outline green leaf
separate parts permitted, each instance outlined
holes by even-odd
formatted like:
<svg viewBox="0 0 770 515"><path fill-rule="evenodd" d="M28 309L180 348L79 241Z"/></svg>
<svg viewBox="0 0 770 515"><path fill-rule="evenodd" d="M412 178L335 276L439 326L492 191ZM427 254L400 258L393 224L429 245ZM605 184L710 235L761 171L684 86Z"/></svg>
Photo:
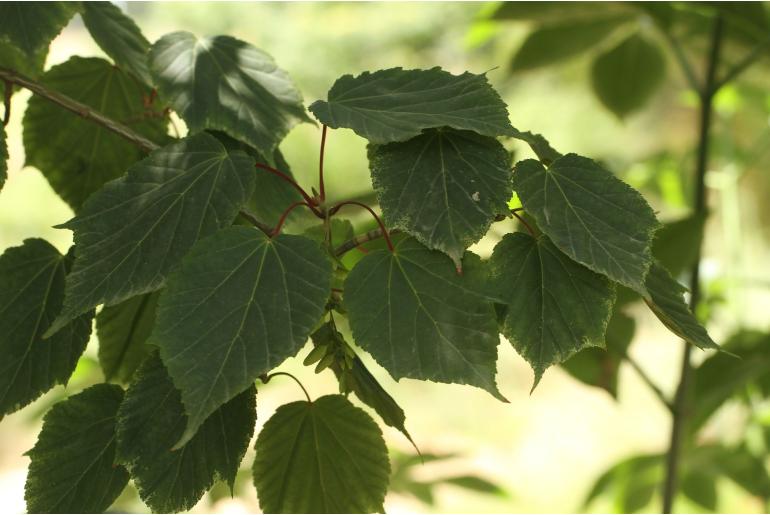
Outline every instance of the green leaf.
<svg viewBox="0 0 770 515"><path fill-rule="evenodd" d="M652 246L652 254L660 263L667 270L675 277L691 269L696 263L703 237L706 215L701 213L692 215L672 222L665 223L655 234Z"/></svg>
<svg viewBox="0 0 770 515"><path fill-rule="evenodd" d="M512 137L528 144L537 157L544 165L549 166L556 160L563 156L559 152L552 148L549 142L541 135L528 131L524 132L514 129L515 132Z"/></svg>
<svg viewBox="0 0 770 515"><path fill-rule="evenodd" d="M188 32L181 31L165 35L153 45L150 51L150 70L160 93L183 118L192 132L207 129L221 130L255 148L264 155L271 156L278 144L295 124L309 120L302 103L301 95L285 72L277 67L271 56L247 43L228 36L199 38Z"/></svg>
<svg viewBox="0 0 770 515"><path fill-rule="evenodd" d="M37 78L42 72L47 54L47 50L41 50L31 57L24 53L22 50L8 42L0 40L0 65L4 68L13 70L30 78ZM5 94L5 82L0 80L0 98L4 98ZM11 86L13 92L20 90L18 87ZM0 3L0 8L5 5L11 2Z"/></svg>
<svg viewBox="0 0 770 515"><path fill-rule="evenodd" d="M145 344L152 330L155 319L155 311L159 292L152 292L131 298L117 305L104 307L96 317L96 328L99 341L99 349L98 358L107 381L114 379L124 383L129 381L142 362L151 352L152 348Z"/></svg>
<svg viewBox="0 0 770 515"><path fill-rule="evenodd" d="M527 160L517 163L513 176L513 186L528 213L532 215L540 228L562 252L591 269L640 292L644 292L644 280L651 263L651 244L654 232L659 226L654 213L641 194L591 160L574 154L568 154L554 161L547 170L536 160Z"/></svg>
<svg viewBox="0 0 770 515"><path fill-rule="evenodd" d="M559 22L539 27L528 35L512 59L511 66L512 71L519 71L530 70L560 62L583 54L603 41L624 24L634 19L629 16L616 16L611 17L580 19L563 18Z"/></svg>
<svg viewBox="0 0 770 515"><path fill-rule="evenodd" d="M128 482L129 476L125 468L115 463L115 418L123 396L123 390L117 385L97 384L53 406L44 417L42 430L34 447L26 454L31 458L25 489L25 496L28 513L100 513L109 508Z"/></svg>
<svg viewBox="0 0 770 515"><path fill-rule="evenodd" d="M49 339L43 339L42 334L61 308L64 295L65 276L68 268L67 260L49 243L41 239L27 239L22 246L7 249L0 257L0 356L0 418L25 406L57 384L66 384L87 344L91 330L92 313L81 316L64 326Z"/></svg>
<svg viewBox="0 0 770 515"><path fill-rule="evenodd" d="M441 129L428 131L406 142L369 146L368 154L373 184L388 227L403 229L428 247L448 254L459 267L466 248L483 237L497 214L508 212L507 203L512 195L510 157L504 147L495 139L467 131Z"/></svg>
<svg viewBox="0 0 770 515"><path fill-rule="evenodd" d="M214 483L215 477L219 477L233 487L238 469L253 433L256 420L256 391L253 385L211 414L192 439L178 451L171 450L184 431L188 421L178 392L156 352L142 364L128 391L118 413L117 434L117 459L127 466L143 501L156 513L174 513L191 509Z"/></svg>
<svg viewBox="0 0 770 515"><path fill-rule="evenodd" d="M7 161L9 156L8 153L6 138L5 127L0 125L0 188L1 190L7 178Z"/></svg>
<svg viewBox="0 0 770 515"><path fill-rule="evenodd" d="M462 475L463 476L458 476L442 479L441 482L480 493L498 495L505 495L505 491L498 485L478 476Z"/></svg>
<svg viewBox="0 0 770 515"><path fill-rule="evenodd" d="M713 475L701 470L691 470L686 470L681 479L681 492L688 498L703 507L708 509L715 512L717 504L717 495L715 479Z"/></svg>
<svg viewBox="0 0 770 515"><path fill-rule="evenodd" d="M90 198L76 217L59 227L73 230L76 247L76 259L73 271L68 277L64 309L49 332L53 331L73 317L99 304L113 305L138 295L162 288L166 276L198 239L230 225L252 192L254 172L251 159L239 152L229 153L212 136L202 133L191 136L153 152L145 159L130 168L126 176L111 182Z"/></svg>
<svg viewBox="0 0 770 515"><path fill-rule="evenodd" d="M8 2L0 2L0 40L7 41L25 52L29 58L36 58L41 52L44 56L51 42L67 24L72 16L80 9L79 2L32 2L10 1Z"/></svg>
<svg viewBox="0 0 770 515"><path fill-rule="evenodd" d="M554 22L569 19L577 20L592 19L606 16L608 12L621 12L629 8L620 2L602 2L588 1L584 2L564 1L545 2L539 1L525 1L509 1L501 2L499 8L492 14L492 19L499 20L531 21L536 22Z"/></svg>
<svg viewBox="0 0 770 515"><path fill-rule="evenodd" d="M233 227L221 231L195 245L171 276L159 302L155 327L149 342L159 347L163 361L182 397L188 416L187 428L177 444L177 448L190 440L200 425L221 405L253 383L259 375L266 373L300 350L321 318L330 292L331 264L316 242L300 236L281 235L271 239L256 229L247 227Z"/></svg>
<svg viewBox="0 0 770 515"><path fill-rule="evenodd" d="M256 457L253 468L254 480L262 511L266 513L360 513L379 512L382 507L389 480L390 467L385 444L379 427L365 412L340 395L327 395L313 402L301 401L281 406L265 425L256 442Z"/></svg>
<svg viewBox="0 0 770 515"><path fill-rule="evenodd" d="M413 441L405 426L405 415L403 410L381 385L366 367L359 357L355 356L350 370L344 370L335 363L331 367L338 379L344 374L347 375L351 391L363 402L374 410L388 426L396 428L414 445ZM340 342L347 347L343 337L331 323L323 325L311 335L314 346L330 346Z"/></svg>
<svg viewBox="0 0 770 515"><path fill-rule="evenodd" d="M592 66L592 84L595 93L604 106L620 118L643 107L663 81L666 65L665 58L659 46L640 34L633 34L625 39L615 47L597 57Z"/></svg>
<svg viewBox="0 0 770 515"><path fill-rule="evenodd" d="M614 511L621 513L633 513L637 512L649 504L655 492L659 490L664 474L663 459L662 455L639 455L621 461L614 465L597 480L583 505L583 510L595 499L601 495L610 494L614 502Z"/></svg>
<svg viewBox="0 0 770 515"><path fill-rule="evenodd" d="M741 331L731 336L724 344L723 348L739 356L740 360L726 353L717 353L709 357L693 371L692 387L696 400L688 427L693 433L698 431L717 409L731 398L745 391L746 385L755 384L763 378L770 381L770 334L753 331Z"/></svg>
<svg viewBox="0 0 770 515"><path fill-rule="evenodd" d="M107 182L123 175L128 167L143 157L143 152L132 143L94 123L80 117L42 97L32 96L23 120L24 131L23 136L27 164L38 168L45 176L53 188L77 213L85 200ZM80 102L113 119L131 123L131 129L152 140L162 141L166 133L166 121L156 117L146 118L142 98L150 92L132 77L102 59L73 57L67 61L50 69L40 80L44 86Z"/></svg>
<svg viewBox="0 0 770 515"><path fill-rule="evenodd" d="M718 345L713 341L704 328L688 308L684 301L683 295L686 289L673 279L666 269L656 262L651 267L645 285L648 294L644 296L645 303L669 330L683 339L702 349L719 349Z"/></svg>
<svg viewBox="0 0 770 515"><path fill-rule="evenodd" d="M448 383L470 384L486 390L499 399L504 400L495 383L497 348L499 339L494 308L478 293L482 286L457 273L450 259L440 252L430 250L412 238L399 241L393 253L386 250L372 251L358 262L346 279L344 300L355 342L374 357L396 380L404 377Z"/></svg>
<svg viewBox="0 0 770 515"><path fill-rule="evenodd" d="M549 366L561 363L583 348L592 346L605 347L604 336L611 313L615 295L613 284L604 277L573 261L561 252L544 236L537 239L523 233L507 234L496 247L490 260L491 283L497 286L499 295L506 300L507 312L502 325L502 333L535 371L535 387Z"/></svg>
<svg viewBox="0 0 770 515"><path fill-rule="evenodd" d="M618 374L625 355L634 335L636 327L635 320L619 311L617 301L608 325L605 336L606 350L593 347L582 350L561 365L564 369L575 378L588 385L602 388L608 392L613 398L617 399L618 391Z"/></svg>
<svg viewBox="0 0 770 515"><path fill-rule="evenodd" d="M85 25L92 37L104 52L113 59L116 65L133 74L147 85L152 85L152 81L147 64L147 55L150 45L133 20L122 12L120 8L110 2L96 2L88 1L82 3L83 7L82 18Z"/></svg>
<svg viewBox="0 0 770 515"><path fill-rule="evenodd" d="M349 128L372 143L380 144L407 140L420 135L423 129L447 126L456 129L474 131L482 135L493 137L512 134L514 128L510 125L506 105L488 82L484 74L478 75L467 72L456 76L438 67L428 70L405 70L398 68L363 73L356 77L345 75L338 79L328 93L328 101L315 101L309 108L319 121L332 128Z"/></svg>

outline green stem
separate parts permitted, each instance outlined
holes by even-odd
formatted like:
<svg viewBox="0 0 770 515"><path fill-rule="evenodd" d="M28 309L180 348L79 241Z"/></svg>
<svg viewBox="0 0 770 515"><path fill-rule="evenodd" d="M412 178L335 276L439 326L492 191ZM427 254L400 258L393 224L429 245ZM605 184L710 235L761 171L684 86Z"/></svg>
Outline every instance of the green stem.
<svg viewBox="0 0 770 515"><path fill-rule="evenodd" d="M293 375L287 372L275 372L268 375L259 376L263 383L267 384L273 377L280 376L286 376L291 378L297 383L304 393L307 399L308 403L312 403L311 399L308 392L300 381Z"/></svg>
<svg viewBox="0 0 770 515"><path fill-rule="evenodd" d="M696 214L706 214L705 177L708 163L709 139L716 80L716 73L722 41L723 19L718 15L714 22L705 83L700 95L699 138L695 173L694 212ZM684 347L679 384L676 391L669 447L666 457L666 471L663 494L663 513L667 514L672 512L674 498L678 487L678 476L682 447L691 399L689 388L689 381L692 370L691 361L691 344L684 342ZM697 257L690 273L690 308L694 313L700 300L699 271L701 249L698 248Z"/></svg>
<svg viewBox="0 0 770 515"><path fill-rule="evenodd" d="M655 394L663 405L672 413L674 412L674 407L665 394L638 363L632 357L627 354L623 354L623 357L631 366L640 378Z"/></svg>
<svg viewBox="0 0 770 515"><path fill-rule="evenodd" d="M759 58L764 54L764 52L770 43L770 36L757 45L746 57L731 68L726 72L724 77L715 84L714 89L714 94L725 85L733 81L753 64Z"/></svg>

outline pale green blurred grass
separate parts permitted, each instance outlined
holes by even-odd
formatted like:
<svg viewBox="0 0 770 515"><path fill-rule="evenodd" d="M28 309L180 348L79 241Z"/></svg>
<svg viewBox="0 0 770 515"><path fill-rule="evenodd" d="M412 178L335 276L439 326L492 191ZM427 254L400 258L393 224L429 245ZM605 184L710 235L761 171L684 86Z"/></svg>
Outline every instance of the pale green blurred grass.
<svg viewBox="0 0 770 515"><path fill-rule="evenodd" d="M605 112L586 88L585 65L571 64L557 73L528 75L514 81L506 81L505 58L525 30L508 26L500 44L471 46L489 28L482 26L468 36L472 19L484 5L463 3L334 3L330 4L179 3L129 4L129 9L151 41L169 31L184 29L200 34L231 33L268 51L299 85L308 103L322 96L338 75L395 66L426 67L438 65L455 72L492 70L488 76L505 94L514 126L544 133L558 149L601 158L636 186L646 185L655 172L637 162L666 147L682 154L694 140L694 118L686 97L673 88L657 97L649 111L622 123ZM638 453L662 451L668 441L669 421L667 413L628 367L621 371L620 403L602 391L585 387L557 369L550 370L531 396L532 372L506 341L501 343L498 382L511 404L502 404L476 388L404 380L396 384L383 370L368 360L376 375L407 412L407 427L423 452L457 453L460 457L439 468L426 466L418 474L472 473L496 481L510 494L505 497L479 495L448 486L437 489L437 505L431 508L401 494L387 497L387 512L576 512L595 478L617 459ZM744 198L735 165L709 171L715 215L710 222L706 250L706 279L729 278L727 292L729 303L717 312L712 329L717 338L745 323L767 329L766 308L769 303L767 288L737 288L737 279L768 282L767 246L759 227L759 208L751 195ZM22 167L21 120L27 93L14 96L13 118L9 130L10 155L9 180L0 194L0 247L18 245L27 237L44 237L65 252L71 242L70 232L51 228L72 216L67 206L55 195L37 170ZM7 512L24 512L23 483L28 460L20 455L33 445L39 426L38 411L64 392L60 387L26 410L5 418L0 426L0 496ZM327 147L328 191L334 199L364 193L370 188L364 142L348 130L331 131ZM679 366L680 343L639 306L639 329L631 352L668 393L673 391ZM314 185L320 129L308 124L294 129L282 146L295 173L307 187ZM647 195L663 219L683 214L683 188L673 163L673 175L659 180L663 187ZM64 61L70 54L102 55L76 22L55 41L47 66ZM258 409L260 427L278 405L301 398L295 384L277 379L259 390ZM300 363L308 349L280 368L297 374L315 397L336 391L329 373L317 377ZM205 498L194 511L256 511L259 505L250 480L238 499L209 504ZM761 511L762 506L725 483L719 508L727 512ZM94 379L94 341L69 390L78 391L78 378ZM389 446L409 453L409 444L397 431L383 428ZM733 421L729 412L714 423L708 434L715 438L729 431ZM484 239L475 250L488 255L495 238ZM614 510L609 500L601 500L591 507L598 512ZM493 234L502 234L511 227L505 222L493 226ZM728 98L721 101L726 113L736 102ZM123 504L124 509L143 510L141 505ZM678 510L698 510L683 502ZM243 464L250 467L251 450Z"/></svg>

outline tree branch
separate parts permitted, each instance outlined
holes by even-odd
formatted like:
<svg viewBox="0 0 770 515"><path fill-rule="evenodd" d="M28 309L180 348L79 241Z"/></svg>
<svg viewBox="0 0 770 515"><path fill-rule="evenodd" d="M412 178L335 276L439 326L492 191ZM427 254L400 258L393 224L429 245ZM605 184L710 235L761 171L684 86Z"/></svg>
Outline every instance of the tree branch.
<svg viewBox="0 0 770 515"><path fill-rule="evenodd" d="M724 77L713 86L713 93L717 92L723 87L734 80L753 64L763 53L770 43L770 36L763 41L755 46L755 48L742 60L728 70Z"/></svg>
<svg viewBox="0 0 770 515"><path fill-rule="evenodd" d="M105 116L88 106L48 88L12 70L0 67L0 78L8 83L14 84L23 87L44 98L76 114L105 128L131 142L148 152L157 149L158 145L135 132L126 126Z"/></svg>

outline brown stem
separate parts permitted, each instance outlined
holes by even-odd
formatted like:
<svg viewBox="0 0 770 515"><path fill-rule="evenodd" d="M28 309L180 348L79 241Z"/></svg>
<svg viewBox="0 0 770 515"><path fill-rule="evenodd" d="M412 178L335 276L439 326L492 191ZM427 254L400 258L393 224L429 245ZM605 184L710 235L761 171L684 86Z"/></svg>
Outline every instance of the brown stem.
<svg viewBox="0 0 770 515"><path fill-rule="evenodd" d="M316 216L323 218L324 215L316 209L317 202L291 177L289 175L274 168L261 163L256 163L255 167L269 172L279 177L294 187L300 194Z"/></svg>
<svg viewBox="0 0 770 515"><path fill-rule="evenodd" d="M277 236L280 232L289 214L297 207L302 206L306 206L312 210L312 206L311 206L304 201L297 201L290 205L282 214L277 224L270 234L271 237Z"/></svg>
<svg viewBox="0 0 770 515"><path fill-rule="evenodd" d="M536 236L535 232L528 222L521 216L518 214L516 209L512 210L511 209L511 214L515 217L525 226L527 230L534 239Z"/></svg>
<svg viewBox="0 0 770 515"><path fill-rule="evenodd" d="M321 202L325 202L325 195L324 172L324 162L325 146L327 131L327 126L323 124L320 149L319 166L319 180L320 198Z"/></svg>

